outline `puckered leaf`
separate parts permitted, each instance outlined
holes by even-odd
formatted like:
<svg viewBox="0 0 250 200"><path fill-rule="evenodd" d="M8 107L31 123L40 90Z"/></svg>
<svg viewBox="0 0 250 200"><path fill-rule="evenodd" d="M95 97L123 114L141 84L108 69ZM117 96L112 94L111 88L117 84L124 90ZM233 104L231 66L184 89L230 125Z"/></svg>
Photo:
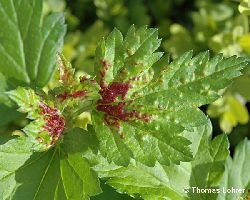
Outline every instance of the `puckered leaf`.
<svg viewBox="0 0 250 200"><path fill-rule="evenodd" d="M44 86L50 78L55 68L56 54L62 44L63 37L66 29L64 23L64 18L62 14L52 14L42 19L42 8L43 0L18 0L20 1L12 0L8 1L4 0L0 0L0 22L1 26L0 35L0 70L6 77L18 80L25 84L30 84L38 86Z"/></svg>
<svg viewBox="0 0 250 200"><path fill-rule="evenodd" d="M0 157L1 161L0 170L0 198L4 200L9 199L29 199L40 200L49 199L64 200L62 199L87 200L91 196L101 193L98 178L91 168L87 160L82 157L81 152L84 151L86 139L91 138L89 134L79 129L74 129L65 136L63 143L52 149L43 153L36 153L31 155L30 149L28 141L22 142L22 140L14 139L8 141L0 146ZM87 141L93 144L93 139Z"/></svg>
<svg viewBox="0 0 250 200"><path fill-rule="evenodd" d="M211 194L192 192L192 187L195 187L207 189L218 189L224 172L225 164L229 154L228 148L229 144L226 135L217 136L214 140L211 140L211 125L195 128L193 132L184 131L181 135L188 138L192 143L191 148L194 153L194 160L188 163L182 162L178 165L171 164L170 166L164 166L157 162L154 167L149 167L143 164L134 161L127 167L123 167L107 162L107 160L99 154L99 158L92 154L85 155L92 161L94 165L93 169L97 171L100 177L107 179L107 183L116 188L118 192L125 193L134 196L140 196L147 200L170 199L180 200L185 199L195 200L202 199L212 200L216 199L217 193Z"/></svg>
<svg viewBox="0 0 250 200"><path fill-rule="evenodd" d="M160 39L158 39L158 34L157 29L148 29L144 26L136 31L133 25L129 30L126 37L123 39L121 32L116 29L105 39L102 40L96 50L95 69L99 79L103 79L104 83L108 84L114 81L128 80L132 78L137 77L139 73L143 73L146 71L162 56L162 52L154 52L160 45ZM102 77L102 73L106 73L104 77ZM100 71L102 72L100 75Z"/></svg>
<svg viewBox="0 0 250 200"><path fill-rule="evenodd" d="M226 167L226 169L223 180L221 183L221 188L220 186L221 191L225 191L223 192L219 196L217 200L231 200L240 199L240 197L244 197L249 192L250 186L250 176L249 172L250 166L250 144L249 140L245 139L245 140L238 144L235 150L234 154L233 159L229 158ZM232 189L239 190L236 192L226 192L227 190L232 191Z"/></svg>
<svg viewBox="0 0 250 200"><path fill-rule="evenodd" d="M36 151L43 151L48 149L55 145L58 140L60 139L61 135L65 128L65 118L62 114L60 110L57 108L53 102L47 102L43 97L36 94L34 90L21 87L16 88L18 89L8 92L9 97L19 105L19 111L24 113L28 113L27 118L34 120L23 129L26 134L31 140L34 144L33 149Z"/></svg>
<svg viewBox="0 0 250 200"><path fill-rule="evenodd" d="M59 82L61 83L56 86L53 90L49 91L49 95L54 96L55 100L62 110L66 109L68 115L78 115L82 112L87 110L91 110L91 107L95 106L97 101L99 97L98 90L99 92L99 86L95 80L87 74L76 78L75 69L71 65L65 58L63 55L59 55Z"/></svg>
<svg viewBox="0 0 250 200"><path fill-rule="evenodd" d="M210 59L209 52L203 52L196 56L192 57L192 52L188 52L184 54L170 63L166 63L166 67L155 77L151 66L160 58L162 54L154 51L158 48L160 42L155 29L148 29L144 27L137 30L132 26L124 39L121 33L116 29L105 39L99 45L96 52L96 63L95 68L98 73L97 77L100 87L100 92L101 97L97 103L96 111L93 112L92 120L100 143L101 152L110 162L113 161L117 164L122 165L128 164L131 157L147 165L153 166L156 161L167 165L172 162L178 164L182 161L190 161L192 158L192 154L189 148L190 142L179 134L185 130L192 130L193 127L201 126L206 123L206 116L197 108L205 104L208 104L216 100L219 96L219 91L229 85L232 79L240 75L240 71L247 63L245 58L232 57L225 59L220 54Z"/></svg>
<svg viewBox="0 0 250 200"><path fill-rule="evenodd" d="M233 78L241 75L240 71L247 63L247 59L240 57L233 56L229 58L223 58L220 54L213 57L214 58L209 58L209 52L203 52L192 58L192 52L187 52L179 58L175 60L167 66L165 70L162 71L162 76L153 81L138 94L139 102L143 105L150 102L159 106L163 109L175 107L181 107L192 106L196 107L213 102L219 97L218 93L220 89L223 89L230 84Z"/></svg>
<svg viewBox="0 0 250 200"><path fill-rule="evenodd" d="M26 88L20 87L19 86L16 90L10 91L7 93L10 98L11 99L17 103L19 107L19 111L24 113L28 113L28 114L27 118L31 119L31 120L36 118L40 115L39 112L39 105L42 101L42 98L37 95L34 91L34 90Z"/></svg>

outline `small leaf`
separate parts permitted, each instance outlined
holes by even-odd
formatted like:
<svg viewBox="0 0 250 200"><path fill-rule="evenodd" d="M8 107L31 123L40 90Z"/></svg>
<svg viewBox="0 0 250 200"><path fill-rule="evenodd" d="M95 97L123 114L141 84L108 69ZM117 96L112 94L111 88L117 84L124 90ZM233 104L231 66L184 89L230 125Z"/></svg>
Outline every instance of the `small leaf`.
<svg viewBox="0 0 250 200"><path fill-rule="evenodd" d="M8 92L9 97L18 104L20 108L19 111L24 113L28 113L27 118L34 120L23 129L26 134L31 140L34 143L33 150L38 151L44 151L50 148L55 145L60 138L65 128L65 118L62 114L59 109L54 106L54 103L48 102L43 97L38 95L32 89L28 89L21 87L16 88L18 89Z"/></svg>
<svg viewBox="0 0 250 200"><path fill-rule="evenodd" d="M70 85L74 82L74 78L75 70L76 69L72 68L71 64L66 59L63 55L59 54L58 57L58 61L60 77L59 80L65 85Z"/></svg>
<svg viewBox="0 0 250 200"><path fill-rule="evenodd" d="M65 113L72 123L69 125L75 126L79 118L78 117L84 112L92 110L95 105L99 97L98 90L99 92L99 86L94 78L86 74L79 77L76 76L75 70L71 65L65 58L62 54L58 56L59 74L59 83L56 87L49 91L49 95L48 96L53 98L53 102L59 107L61 111ZM81 127L85 125L80 125Z"/></svg>
<svg viewBox="0 0 250 200"><path fill-rule="evenodd" d="M41 104L42 99L36 94L35 94L34 90L26 88L20 87L19 87L15 90L10 91L6 94L8 94L9 98L16 102L19 107L19 111L24 113L28 113L27 119L28 118L32 120L33 119L35 119L40 116L39 112L40 108L39 107L40 102Z"/></svg>

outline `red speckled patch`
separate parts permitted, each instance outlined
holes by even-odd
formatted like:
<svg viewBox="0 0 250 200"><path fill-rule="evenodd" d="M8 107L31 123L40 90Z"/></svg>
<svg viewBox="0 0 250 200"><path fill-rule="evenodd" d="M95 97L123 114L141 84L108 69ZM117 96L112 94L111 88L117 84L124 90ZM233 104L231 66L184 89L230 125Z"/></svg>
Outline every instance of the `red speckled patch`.
<svg viewBox="0 0 250 200"><path fill-rule="evenodd" d="M142 114L135 110L129 111L125 109L126 103L124 100L129 89L131 87L129 82L125 83L121 82L114 82L107 86L104 81L104 78L108 69L111 65L107 63L107 61L102 60L101 63L103 65L104 69L105 70L101 71L101 75L100 86L101 88L99 92L102 97L97 103L97 110L105 113L104 116L104 121L105 121L107 125L112 126L119 128L120 128L120 121L129 121L137 119L144 120L142 121L149 122L151 117L147 114ZM120 102L117 103L115 102L119 96L121 98Z"/></svg>
<svg viewBox="0 0 250 200"><path fill-rule="evenodd" d="M87 92L84 90L80 90L72 93L65 92L56 96L62 101L64 101L69 98L80 98L86 96Z"/></svg>
<svg viewBox="0 0 250 200"><path fill-rule="evenodd" d="M63 131L65 127L65 120L64 118L59 112L56 108L52 108L49 106L43 103L40 103L41 114L44 115L44 118L46 122L43 128L48 131L52 138L51 144L53 145L58 139Z"/></svg>

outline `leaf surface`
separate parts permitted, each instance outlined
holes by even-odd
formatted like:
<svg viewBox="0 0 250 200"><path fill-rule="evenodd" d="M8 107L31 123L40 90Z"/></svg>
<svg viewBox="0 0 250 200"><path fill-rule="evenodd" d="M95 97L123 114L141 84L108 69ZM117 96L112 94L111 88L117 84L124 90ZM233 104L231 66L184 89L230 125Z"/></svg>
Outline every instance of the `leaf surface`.
<svg viewBox="0 0 250 200"><path fill-rule="evenodd" d="M1 26L0 35L0 72L4 74L6 78L10 78L23 84L42 87L48 82L56 66L56 53L62 45L63 39L66 29L64 23L64 17L61 13L52 14L43 18L42 15L43 0L9 0L11 1L1 0L0 3L0 22Z"/></svg>
<svg viewBox="0 0 250 200"><path fill-rule="evenodd" d="M106 179L108 184L115 188L118 192L127 194L138 197L140 196L144 199L177 199L175 200L188 199L197 200L204 199L211 200L216 199L217 194L201 194L193 193L191 187L206 188L212 189L210 188L218 189L223 176L226 160L229 154L228 147L228 141L226 135L221 135L212 140L211 139L211 125L196 128L194 132L190 132L186 131L182 133L182 137L187 137L192 143L191 148L195 155L194 160L188 163L181 162L180 165L171 164L170 166L163 166L158 161L154 167L149 167L143 164L134 161L127 167L118 166L113 163L109 164L106 159L99 154L99 158L97 158L91 154L86 155L88 159L92 161L93 169L98 172L99 176Z"/></svg>
<svg viewBox="0 0 250 200"><path fill-rule="evenodd" d="M64 142L46 152L32 154L32 152L26 153L29 143L25 142L26 148L17 143L20 140L14 139L10 140L9 142L1 146L1 158L5 162L1 163L1 182L0 195L1 199L32 199L36 200L41 199L56 199L61 200L65 199L80 200L87 200L91 196L99 194L101 191L98 179L95 173L91 168L87 160L82 157L81 153L87 147L80 143L84 139L90 138L89 134L79 129L75 129L65 135ZM17 145L19 145L20 153L18 150ZM9 150L3 150L8 147ZM11 152L14 150L15 148L15 152Z"/></svg>
<svg viewBox="0 0 250 200"><path fill-rule="evenodd" d="M144 27L137 30L132 26L128 32L124 39L121 33L116 29L105 39L102 40L97 48L96 55L96 63L95 67L100 88L99 92L101 97L97 103L96 111L92 113L92 118L96 133L100 143L100 147L102 155L107 158L109 162L113 161L119 165L128 165L131 158L136 160L149 166L153 166L157 160L162 164L167 165L171 163L179 164L180 161L187 162L192 160L192 153L189 147L190 141L179 134L185 130L191 130L195 127L204 125L207 121L206 116L197 108L203 105L208 104L214 101L220 96L219 91L225 88L231 83L232 79L240 75L240 71L247 63L245 58L238 57L223 58L221 54L210 58L209 52L203 52L193 57L192 52L183 53L183 55L169 63L155 77L152 67L161 57L162 53L156 51L160 44L158 37L157 30Z"/></svg>
<svg viewBox="0 0 250 200"><path fill-rule="evenodd" d="M244 197L248 192L250 188L250 177L249 173L250 163L249 156L250 158L250 143L248 139L245 139L237 145L235 151L233 158L233 159L229 158L227 162L225 173L220 187L221 191L225 191L228 189L232 190L232 188L237 189L241 189L241 192L229 193L221 193L218 198L218 200L225 200L223 199L229 200L240 199L240 197Z"/></svg>

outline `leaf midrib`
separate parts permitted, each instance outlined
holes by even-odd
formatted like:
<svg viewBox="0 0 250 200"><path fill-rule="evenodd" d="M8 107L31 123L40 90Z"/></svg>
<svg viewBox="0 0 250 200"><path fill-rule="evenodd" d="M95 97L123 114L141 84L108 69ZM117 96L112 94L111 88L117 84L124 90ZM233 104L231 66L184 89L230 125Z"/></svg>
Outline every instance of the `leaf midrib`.
<svg viewBox="0 0 250 200"><path fill-rule="evenodd" d="M35 200L39 192L44 179L45 178L50 167L52 162L53 162L55 156L57 152L57 150L56 148L53 152L53 153L50 160L44 173L40 182L33 198L33 200Z"/></svg>

